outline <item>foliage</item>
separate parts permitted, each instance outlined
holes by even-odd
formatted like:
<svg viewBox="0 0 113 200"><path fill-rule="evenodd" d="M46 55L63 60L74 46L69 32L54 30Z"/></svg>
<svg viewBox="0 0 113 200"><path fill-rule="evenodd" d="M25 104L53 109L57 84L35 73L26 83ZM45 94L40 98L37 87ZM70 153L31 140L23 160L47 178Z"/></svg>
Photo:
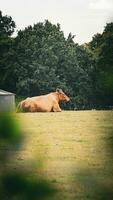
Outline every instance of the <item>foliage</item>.
<svg viewBox="0 0 113 200"><path fill-rule="evenodd" d="M22 131L18 122L15 118L11 113L1 113L0 116L0 199L9 200L7 199L14 200L37 200L37 199L41 200L46 199L49 197L53 198L53 197L57 192L58 191L56 187L43 175L43 177L38 173L34 173L34 169L31 171L28 170L28 166L21 167L14 167L14 157L20 152L24 140L24 136ZM7 167L7 163L10 163L11 161L11 166ZM16 171L13 169L17 169Z"/></svg>
<svg viewBox="0 0 113 200"><path fill-rule="evenodd" d="M113 100L113 23L108 23L105 27L103 33L101 34L97 34L93 37L92 41L88 44L89 48L93 51L95 58L96 56L97 63L95 73L95 85L94 83L95 91L96 99L97 99L96 103L99 104L103 105L104 107L107 106L111 106L113 103L112 98Z"/></svg>
<svg viewBox="0 0 113 200"><path fill-rule="evenodd" d="M14 70L13 65L13 58L14 52L13 48L14 38L11 38L12 33L14 32L15 24L15 23L10 16L3 16L1 10L0 12L0 87L4 89L11 90L15 89L14 88L14 84L13 77L14 79L13 70Z"/></svg>

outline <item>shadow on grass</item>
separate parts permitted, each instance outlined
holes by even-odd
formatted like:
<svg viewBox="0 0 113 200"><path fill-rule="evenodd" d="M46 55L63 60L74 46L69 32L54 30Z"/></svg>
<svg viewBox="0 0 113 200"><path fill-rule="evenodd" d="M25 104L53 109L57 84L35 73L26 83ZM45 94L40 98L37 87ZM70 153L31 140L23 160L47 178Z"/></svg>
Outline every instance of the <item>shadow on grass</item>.
<svg viewBox="0 0 113 200"><path fill-rule="evenodd" d="M16 172L13 170L11 166L7 167L6 167L8 162L9 162L11 156L14 156L11 154L15 154L15 150L20 149L23 141L24 140L22 132L20 127L13 115L8 113L1 113L0 116L0 199L3 200L41 200L46 199L50 196L50 199L56 194L57 190L47 179L43 177L43 178L39 176L39 175L29 171L26 167L25 165L24 170L20 167Z"/></svg>
<svg viewBox="0 0 113 200"><path fill-rule="evenodd" d="M80 200L84 199L82 200L112 200L113 198L113 184L109 183L107 179L108 178L104 179L103 176L91 169L83 169L79 171L75 176L76 183L75 188L75 195L74 199ZM76 186L78 187L81 192L80 194L76 189Z"/></svg>
<svg viewBox="0 0 113 200"><path fill-rule="evenodd" d="M48 198L46 197L50 197L54 195L57 189L53 188L52 184L47 181L48 180L41 179L35 176L31 173L32 174L25 173L22 171L18 171L20 172L9 172L1 177L1 192L0 199L9 199L14 200L12 199L21 200L34 200L41 199L39 200L46 199Z"/></svg>
<svg viewBox="0 0 113 200"><path fill-rule="evenodd" d="M102 159L104 160L103 165L101 162L101 166L96 166L90 165L90 166L86 168L84 167L78 171L75 175L74 186L74 191L75 195L73 199L74 200L113 200L113 125L111 117L113 115L105 115L102 122L100 122L100 127L103 123L102 132L98 134L100 134L100 142L102 142L103 146L100 144L100 148L103 153L104 151L104 156Z"/></svg>

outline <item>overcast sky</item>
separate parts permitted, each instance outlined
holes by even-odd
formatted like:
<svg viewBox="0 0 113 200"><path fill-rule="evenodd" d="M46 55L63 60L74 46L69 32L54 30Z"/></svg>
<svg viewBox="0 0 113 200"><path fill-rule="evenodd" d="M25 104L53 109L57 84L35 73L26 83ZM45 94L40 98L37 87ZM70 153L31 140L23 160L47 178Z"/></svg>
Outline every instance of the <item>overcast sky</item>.
<svg viewBox="0 0 113 200"><path fill-rule="evenodd" d="M97 32L102 33L103 30L106 23L113 21L113 0L0 0L0 8L4 16L5 14L10 15L15 22L17 27L17 30L23 29L29 25L33 25L35 23L40 22L44 22L45 19L47 19L51 22L55 24L59 23L61 26L61 28L64 33L66 37L70 32L74 35L76 35L75 40L77 42L81 44L90 41L93 35L97 33Z"/></svg>

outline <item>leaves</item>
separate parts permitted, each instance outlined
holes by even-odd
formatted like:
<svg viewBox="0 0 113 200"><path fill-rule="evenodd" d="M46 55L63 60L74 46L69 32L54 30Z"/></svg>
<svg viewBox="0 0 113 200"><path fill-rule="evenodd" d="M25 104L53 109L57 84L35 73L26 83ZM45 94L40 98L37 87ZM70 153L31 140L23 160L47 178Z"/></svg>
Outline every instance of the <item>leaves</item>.
<svg viewBox="0 0 113 200"><path fill-rule="evenodd" d="M94 84L95 94L97 99L96 102L97 105L99 101L99 104L106 106L111 106L113 103L112 98L113 100L113 23L107 23L102 34L97 34L93 37L92 41L88 44L89 48L90 49L91 49L93 53L96 58L97 63L96 65L96 69L94 72L95 86Z"/></svg>

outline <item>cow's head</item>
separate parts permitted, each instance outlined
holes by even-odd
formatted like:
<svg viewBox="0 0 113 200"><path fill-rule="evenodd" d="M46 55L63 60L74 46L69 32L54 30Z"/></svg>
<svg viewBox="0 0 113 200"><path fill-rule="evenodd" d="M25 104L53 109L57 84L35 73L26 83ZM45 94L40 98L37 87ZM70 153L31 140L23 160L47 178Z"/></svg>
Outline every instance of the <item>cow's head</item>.
<svg viewBox="0 0 113 200"><path fill-rule="evenodd" d="M61 90L63 89L58 89L57 87L56 92L58 93L59 101L65 101L67 102L71 99Z"/></svg>

